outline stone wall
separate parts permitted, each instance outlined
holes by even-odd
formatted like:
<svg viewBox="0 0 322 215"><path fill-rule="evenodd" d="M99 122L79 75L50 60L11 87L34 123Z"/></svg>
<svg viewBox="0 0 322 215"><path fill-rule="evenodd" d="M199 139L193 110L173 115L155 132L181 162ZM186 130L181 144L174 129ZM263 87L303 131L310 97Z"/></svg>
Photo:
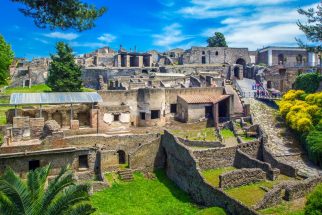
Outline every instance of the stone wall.
<svg viewBox="0 0 322 215"><path fill-rule="evenodd" d="M161 138L157 138L157 139L151 141L151 142L141 145L138 149L133 152L129 154L129 167L134 170L139 170L145 172L151 172L157 169L163 168L165 163L165 157L163 149L161 147Z"/></svg>
<svg viewBox="0 0 322 215"><path fill-rule="evenodd" d="M57 175L63 166L70 165L77 175L79 174L81 178L80 179L85 178L83 177L94 179L94 176L96 164L96 150L92 148L85 148L81 149L71 148L60 148L62 149L41 150L37 151L33 151L9 154L0 154L0 171L2 174L7 167L11 167L14 171L18 173L24 178L29 170L29 162L32 161L39 160L40 166L44 166L49 164L53 165L50 174L51 175ZM88 155L88 169L80 169L79 164L79 155Z"/></svg>
<svg viewBox="0 0 322 215"><path fill-rule="evenodd" d="M172 135L166 131L162 139L162 147L164 148L166 155L166 172L169 178L177 184L181 189L190 194L192 198L196 203L210 207L211 206L216 206L224 208L228 214L249 215L253 215L258 213L244 205L240 202L230 197L221 190L217 189L206 182L206 180L202 177L200 173L200 169L198 165L195 157L192 152L188 149L181 143Z"/></svg>
<svg viewBox="0 0 322 215"><path fill-rule="evenodd" d="M239 149L238 149L236 153L236 155L234 165L237 168L258 168L265 172L268 179L273 180L277 179L277 178L279 174L280 173L278 169L273 169L270 164L256 159L248 155Z"/></svg>
<svg viewBox="0 0 322 215"><path fill-rule="evenodd" d="M285 199L289 201L291 201L295 199L301 198L303 197L310 192L320 183L322 183L322 176L318 177L314 177L306 179L306 180L295 183L292 183L288 185L285 191Z"/></svg>
<svg viewBox="0 0 322 215"><path fill-rule="evenodd" d="M197 141L193 141L186 139L182 139L184 138L177 137L179 141L180 141L187 146L192 147L197 147L214 148L222 147L226 146L224 145L220 142L219 141L217 142L213 142Z"/></svg>
<svg viewBox="0 0 322 215"><path fill-rule="evenodd" d="M219 176L220 184L219 182L219 187L224 189L227 188L232 188L250 184L266 180L266 173L262 170L258 168L252 168L250 169L240 169L225 173Z"/></svg>

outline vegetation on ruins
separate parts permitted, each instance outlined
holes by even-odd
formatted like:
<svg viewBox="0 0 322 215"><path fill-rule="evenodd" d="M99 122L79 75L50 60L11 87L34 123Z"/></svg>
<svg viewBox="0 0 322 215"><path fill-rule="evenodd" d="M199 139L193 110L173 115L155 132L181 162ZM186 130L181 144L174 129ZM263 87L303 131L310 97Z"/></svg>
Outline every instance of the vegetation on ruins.
<svg viewBox="0 0 322 215"><path fill-rule="evenodd" d="M50 165L31 171L27 174L27 180L23 180L12 170L10 168L5 171L3 176L0 179L0 214L13 215L21 214L28 215L87 215L92 213L96 210L91 205L89 199L89 194L88 194L90 186L87 184L76 184L72 171L67 167L62 168L58 176L48 182L48 186L46 185L51 167Z"/></svg>
<svg viewBox="0 0 322 215"><path fill-rule="evenodd" d="M214 36L210 37L207 39L208 45L208 47L228 47L227 43L226 42L225 36L221 33L219 32L215 32Z"/></svg>
<svg viewBox="0 0 322 215"><path fill-rule="evenodd" d="M69 45L59 41L56 45L57 53L56 55L51 55L52 61L49 68L49 76L47 81L47 85L55 92L78 92L82 91L81 67L76 64L75 62L72 48Z"/></svg>
<svg viewBox="0 0 322 215"><path fill-rule="evenodd" d="M10 45L5 41L4 37L0 34L0 85L4 85L8 83L7 82L10 76L9 68L12 62L13 62L14 54L12 50Z"/></svg>
<svg viewBox="0 0 322 215"><path fill-rule="evenodd" d="M318 72L316 73L310 73L302 74L297 77L295 82L294 84L294 88L297 90L303 90L307 93L312 93L316 92L320 85L321 80L322 82L322 77Z"/></svg>
<svg viewBox="0 0 322 215"><path fill-rule="evenodd" d="M144 214L177 214L196 215L194 214L203 215L209 214L216 215L224 215L226 214L223 209L215 207L209 208L199 208L197 205L193 204L188 194L183 191L174 184L166 175L165 170L159 170L155 172L155 179L148 179L138 172L134 173L134 180L131 182L123 182L119 180L116 174L110 173L106 176L107 181L112 184L111 188L93 194L91 201L93 205L98 210L93 214L131 214L135 215Z"/></svg>
<svg viewBox="0 0 322 215"><path fill-rule="evenodd" d="M304 146L308 150L309 157L312 161L321 166L322 166L322 92L311 94L307 94L302 90L291 90L284 95L282 100L278 103L279 107L280 114L285 118L287 123L296 133L300 135Z"/></svg>
<svg viewBox="0 0 322 215"><path fill-rule="evenodd" d="M79 0L57 0L53 1L35 0L10 0L16 3L20 3L25 6L19 9L25 16L33 18L35 25L40 28L48 28L52 29L59 28L65 30L71 28L80 31L91 29L95 26L94 21L98 18L102 16L106 11L106 7L97 8L93 5L88 4L83 2Z"/></svg>
<svg viewBox="0 0 322 215"><path fill-rule="evenodd" d="M305 214L308 215L321 215L322 213L322 184L320 184L320 185L316 187L312 193L308 197L305 209Z"/></svg>
<svg viewBox="0 0 322 215"><path fill-rule="evenodd" d="M321 41L322 43L322 26L321 28L322 20L322 0L321 2L317 7L317 9L311 8L307 10L301 9L298 10L299 14L303 15L307 17L307 23L303 23L300 21L297 23L300 29L300 30L304 32L308 40L314 43L318 43L319 44L315 47L310 47L306 45L300 40L298 40L300 45L300 46L305 47L309 50L317 52L321 52L322 50Z"/></svg>

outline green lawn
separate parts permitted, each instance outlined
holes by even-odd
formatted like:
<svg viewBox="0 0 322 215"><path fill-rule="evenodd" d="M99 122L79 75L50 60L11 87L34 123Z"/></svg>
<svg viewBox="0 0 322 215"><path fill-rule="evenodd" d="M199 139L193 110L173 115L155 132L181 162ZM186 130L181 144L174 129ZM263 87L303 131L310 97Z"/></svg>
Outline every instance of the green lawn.
<svg viewBox="0 0 322 215"><path fill-rule="evenodd" d="M228 138L235 137L234 132L229 129L223 129L221 130L220 131L220 132L223 137L224 138Z"/></svg>
<svg viewBox="0 0 322 215"><path fill-rule="evenodd" d="M252 206L261 201L266 193L261 187L260 189L261 186L266 187L271 189L275 185L287 180L294 180L284 175L280 175L277 180L273 181L269 181L269 180L256 183L243 186L229 189L226 189L225 192L232 197L239 200L245 204L249 206Z"/></svg>
<svg viewBox="0 0 322 215"><path fill-rule="evenodd" d="M223 174L224 173L232 171L236 169L235 167L224 167L226 168L213 169L202 171L202 175L204 176L207 181L208 182L215 187L219 187L219 175Z"/></svg>
<svg viewBox="0 0 322 215"><path fill-rule="evenodd" d="M218 139L216 135L215 136L215 132L214 128L203 128L205 129L193 130L171 130L172 134L179 137L193 141L217 141Z"/></svg>
<svg viewBox="0 0 322 215"><path fill-rule="evenodd" d="M146 179L141 173L134 173L134 181L130 182L120 182L115 175L110 174L106 176L107 180L113 182L112 187L94 194L91 198L92 204L98 210L93 214L98 215L112 214L125 215L129 214L134 215L162 215L167 214L175 215L179 214L186 215L194 214L203 215L225 215L225 212L221 209L216 207L203 209L192 203L188 195L177 187L174 183L167 178L164 171L158 171L156 174L156 179Z"/></svg>

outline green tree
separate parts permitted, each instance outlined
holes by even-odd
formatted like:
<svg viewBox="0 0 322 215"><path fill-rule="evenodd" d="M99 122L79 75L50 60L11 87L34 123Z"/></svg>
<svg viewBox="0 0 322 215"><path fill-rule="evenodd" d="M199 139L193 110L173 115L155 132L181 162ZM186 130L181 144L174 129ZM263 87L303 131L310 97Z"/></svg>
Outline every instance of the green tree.
<svg viewBox="0 0 322 215"><path fill-rule="evenodd" d="M222 33L218 32L215 32L214 36L213 37L209 37L207 40L208 44L208 47L228 47L226 41L225 37Z"/></svg>
<svg viewBox="0 0 322 215"><path fill-rule="evenodd" d="M1 34L0 36L0 84L2 85L7 84L7 82L10 76L9 69L9 68L13 61L14 55L10 45L5 41L3 36Z"/></svg>
<svg viewBox="0 0 322 215"><path fill-rule="evenodd" d="M303 90L307 93L313 93L319 88L320 82L322 79L321 75L320 75L317 73L305 73L307 74L302 74L297 77L295 82L294 84L294 88L297 90Z"/></svg>
<svg viewBox="0 0 322 215"><path fill-rule="evenodd" d="M80 92L82 87L81 71L81 67L76 64L75 62L72 48L66 44L62 42L58 42L56 45L57 53L56 55L51 55L52 61L49 68L49 76L47 82L48 86L55 92Z"/></svg>
<svg viewBox="0 0 322 215"><path fill-rule="evenodd" d="M301 40L298 40L300 46L305 47L310 50L316 52L321 52L322 50L321 41L322 43L322 0L321 2L317 7L317 11L313 8L307 9L309 10L300 9L299 8L298 13L307 17L307 22L303 23L300 21L297 23L300 29L300 30L304 32L308 40L314 43L317 43L317 45L313 47L312 45L312 47L305 45L304 44Z"/></svg>
<svg viewBox="0 0 322 215"><path fill-rule="evenodd" d="M0 179L0 214L13 215L87 215L92 213L96 210L91 205L89 201L89 184L76 184L72 172L68 167L62 168L58 176L46 184L51 167L50 165L29 172L27 176L27 180L23 180L12 170L8 168Z"/></svg>
<svg viewBox="0 0 322 215"><path fill-rule="evenodd" d="M308 200L305 207L305 215L322 215L322 184L321 184L315 188L313 192L309 195Z"/></svg>
<svg viewBox="0 0 322 215"><path fill-rule="evenodd" d="M24 5L25 7L19 9L24 15L33 18L34 22L36 26L41 28L45 28L49 27L51 29L59 28L64 30L71 28L81 31L93 28L95 26L94 21L98 18L102 16L106 11L105 7L100 8L96 8L95 6L84 3L79 0L11 0L11 1L20 3Z"/></svg>

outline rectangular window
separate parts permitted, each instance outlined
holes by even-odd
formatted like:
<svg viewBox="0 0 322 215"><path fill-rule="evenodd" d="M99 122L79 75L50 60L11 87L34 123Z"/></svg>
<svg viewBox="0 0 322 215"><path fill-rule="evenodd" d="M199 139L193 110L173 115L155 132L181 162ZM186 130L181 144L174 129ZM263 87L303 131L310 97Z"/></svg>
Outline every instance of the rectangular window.
<svg viewBox="0 0 322 215"><path fill-rule="evenodd" d="M40 160L33 160L29 161L29 171L34 170L40 167Z"/></svg>
<svg viewBox="0 0 322 215"><path fill-rule="evenodd" d="M141 120L145 120L146 119L146 115L145 112L141 112L140 115Z"/></svg>
<svg viewBox="0 0 322 215"><path fill-rule="evenodd" d="M114 121L119 121L120 119L120 115L119 114L115 114L114 117Z"/></svg>
<svg viewBox="0 0 322 215"><path fill-rule="evenodd" d="M160 118L160 110L151 110L151 119L156 119Z"/></svg>
<svg viewBox="0 0 322 215"><path fill-rule="evenodd" d="M177 113L177 104L171 104L170 107L170 112L173 113Z"/></svg>
<svg viewBox="0 0 322 215"><path fill-rule="evenodd" d="M88 168L89 167L88 162L88 155L80 155L79 158L79 168Z"/></svg>

